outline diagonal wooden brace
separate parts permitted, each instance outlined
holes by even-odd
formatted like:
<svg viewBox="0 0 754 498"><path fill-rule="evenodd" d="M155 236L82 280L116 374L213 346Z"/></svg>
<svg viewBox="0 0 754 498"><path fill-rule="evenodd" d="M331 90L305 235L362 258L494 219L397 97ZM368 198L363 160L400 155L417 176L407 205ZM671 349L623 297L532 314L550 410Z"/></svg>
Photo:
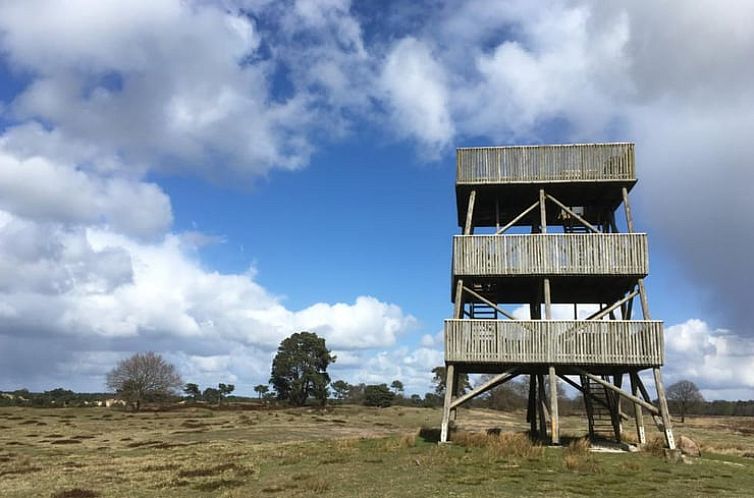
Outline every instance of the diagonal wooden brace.
<svg viewBox="0 0 754 498"><path fill-rule="evenodd" d="M457 398L450 403L450 408L455 408L467 401L485 392L518 376L519 372L518 367L514 367L494 377L488 381L469 392Z"/></svg>

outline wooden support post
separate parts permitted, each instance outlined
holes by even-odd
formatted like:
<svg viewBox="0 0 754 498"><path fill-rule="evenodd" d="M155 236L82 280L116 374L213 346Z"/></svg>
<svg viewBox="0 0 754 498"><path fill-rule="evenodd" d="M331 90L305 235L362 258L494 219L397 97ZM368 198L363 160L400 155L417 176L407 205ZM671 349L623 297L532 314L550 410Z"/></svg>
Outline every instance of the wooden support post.
<svg viewBox="0 0 754 498"><path fill-rule="evenodd" d="M458 279L456 283L455 299L454 308L454 318L459 319L463 318L463 290L464 288L462 279Z"/></svg>
<svg viewBox="0 0 754 498"><path fill-rule="evenodd" d="M541 374L537 374L537 385L539 397L539 435L541 439L545 439L547 436L547 419L549 415L547 407L547 403L544 385L544 376Z"/></svg>
<svg viewBox="0 0 754 498"><path fill-rule="evenodd" d="M549 368L550 411L551 425L551 443L554 445L560 445L559 432L558 405L557 386L557 378L555 368L552 364Z"/></svg>
<svg viewBox="0 0 754 498"><path fill-rule="evenodd" d="M545 305L545 320L552 320L552 306L551 295L550 278L543 278L543 290Z"/></svg>
<svg viewBox="0 0 754 498"><path fill-rule="evenodd" d="M548 367L550 399L550 420L551 426L550 430L551 438L551 444L558 445L560 441L559 436L558 402L557 393L557 380L555 368L552 364ZM549 278L545 278L543 282L543 290L545 305L545 320L552 320L552 308L550 282Z"/></svg>
<svg viewBox="0 0 754 498"><path fill-rule="evenodd" d="M452 395L454 387L453 382L455 375L455 368L453 364L446 364L446 386L441 429L440 442L444 443L448 442L450 415L450 408L452 401Z"/></svg>
<svg viewBox="0 0 754 498"><path fill-rule="evenodd" d="M530 424L530 435L533 437L538 434L537 425L537 388L536 375L530 375L529 388L529 395L527 409L527 420Z"/></svg>
<svg viewBox="0 0 754 498"><path fill-rule="evenodd" d="M495 221L496 233L500 228L500 216L499 199L497 196L495 199Z"/></svg>
<svg viewBox="0 0 754 498"><path fill-rule="evenodd" d="M541 305L538 303L530 303L530 319L532 320L536 320L541 319Z"/></svg>
<svg viewBox="0 0 754 498"><path fill-rule="evenodd" d="M638 283L640 300L642 309L643 319L646 320L651 320L651 315L649 309L648 300L646 290L643 279L638 279Z"/></svg>
<svg viewBox="0 0 754 498"><path fill-rule="evenodd" d="M624 208L625 215L627 227L627 231L630 233L634 233L634 228L631 210L628 195L628 190L624 186L622 189L622 193Z"/></svg>
<svg viewBox="0 0 754 498"><path fill-rule="evenodd" d="M673 436L670 416L668 408L667 401L660 368L656 367L653 370L656 387L660 408L660 414L662 418L663 426L663 430L665 437L667 447L672 450L675 449L675 444Z"/></svg>
<svg viewBox="0 0 754 498"><path fill-rule="evenodd" d="M540 233L546 234L547 232L546 205L545 204L546 195L544 190L540 188L539 195L540 219Z"/></svg>
<svg viewBox="0 0 754 498"><path fill-rule="evenodd" d="M615 212L611 210L610 215L610 221L609 225L611 229L611 232L615 233L619 232L616 221Z"/></svg>
<svg viewBox="0 0 754 498"><path fill-rule="evenodd" d="M594 419L594 412L592 402L592 396L588 378L582 375L580 377L582 389L587 417L588 425L589 436L591 440L595 440Z"/></svg>
<svg viewBox="0 0 754 498"><path fill-rule="evenodd" d="M454 368L453 378L452 387L453 385L452 399L456 400L458 398L459 390L459 377L460 377L458 368ZM450 421L456 421L457 410L456 408L458 405L454 403L451 403L450 412Z"/></svg>
<svg viewBox="0 0 754 498"><path fill-rule="evenodd" d="M634 413L636 424L637 437L640 445L646 444L646 438L643 417L642 407L638 404L634 402ZM632 395L638 397L639 393L638 392L639 388L637 378L637 373L631 371L629 374L631 385Z"/></svg>
<svg viewBox="0 0 754 498"><path fill-rule="evenodd" d="M617 442L621 442L623 429L622 426L622 421L620 415L622 412L621 408L622 404L622 396L615 396L615 401L614 405L615 409L615 413L613 414L612 419L615 434ZM622 387L623 374L621 373L613 376L613 382L615 386L619 389L623 388Z"/></svg>
<svg viewBox="0 0 754 498"><path fill-rule="evenodd" d="M465 223L464 230L464 235L473 235L473 215L475 204L476 190L472 190L469 197Z"/></svg>

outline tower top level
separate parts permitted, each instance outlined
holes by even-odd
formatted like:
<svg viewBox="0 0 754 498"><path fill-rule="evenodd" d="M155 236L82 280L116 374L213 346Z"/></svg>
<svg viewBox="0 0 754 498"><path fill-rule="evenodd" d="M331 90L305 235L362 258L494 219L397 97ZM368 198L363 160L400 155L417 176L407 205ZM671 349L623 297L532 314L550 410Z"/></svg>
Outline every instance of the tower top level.
<svg viewBox="0 0 754 498"><path fill-rule="evenodd" d="M616 143L508 146L457 148L457 185L468 184L472 185L526 183L575 182L605 182L635 183L634 143Z"/></svg>
<svg viewBox="0 0 754 498"><path fill-rule="evenodd" d="M539 190L543 189L569 206L581 206L592 212L608 212L616 210L623 200L623 189L630 191L636 183L634 152L634 143L610 143L476 147L457 148L456 196L459 227L464 225L470 193L475 190L476 202L473 224L477 226L495 226L495 221L524 210L539 194Z"/></svg>

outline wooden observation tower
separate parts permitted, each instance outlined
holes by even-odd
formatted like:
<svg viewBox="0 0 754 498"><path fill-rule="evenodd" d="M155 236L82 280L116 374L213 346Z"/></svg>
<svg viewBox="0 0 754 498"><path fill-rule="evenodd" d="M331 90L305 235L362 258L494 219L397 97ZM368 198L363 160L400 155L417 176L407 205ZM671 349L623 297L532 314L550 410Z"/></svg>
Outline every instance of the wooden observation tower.
<svg viewBox="0 0 754 498"><path fill-rule="evenodd" d="M446 392L440 441L447 442L449 425L462 403L520 375L529 379L528 419L532 434L559 445L557 386L558 378L580 391L584 398L590 437L610 436L620 441L624 423L633 419L640 444L645 442L644 413L648 413L664 435L668 449L675 448L660 368L664 358L663 323L651 319L644 281L648 273L647 235L635 232L628 195L636 182L633 143L458 148L456 187L458 222L463 234L453 237L452 276L453 318L445 321ZM488 381L463 395L458 396L458 376L463 373L493 373ZM639 373L652 369L658 402L653 402ZM633 303L638 296L641 319ZM618 222L627 228L622 234Z"/></svg>

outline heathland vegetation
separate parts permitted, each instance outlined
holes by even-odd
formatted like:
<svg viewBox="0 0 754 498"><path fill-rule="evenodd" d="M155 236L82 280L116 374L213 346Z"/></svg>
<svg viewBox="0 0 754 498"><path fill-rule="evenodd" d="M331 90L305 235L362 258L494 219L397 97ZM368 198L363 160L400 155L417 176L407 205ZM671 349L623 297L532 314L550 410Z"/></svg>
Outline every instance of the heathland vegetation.
<svg viewBox="0 0 754 498"><path fill-rule="evenodd" d="M636 453L591 453L583 437L585 422L572 415L561 420L565 443L560 449L541 446L526 438L523 413L481 409L461 410L454 445L436 445L441 409L397 406L381 408L342 404L328 407L292 407L272 409L259 400L240 403L228 402L222 406L173 406L159 410L146 404L139 412L124 409L0 407L0 497L81 497L212 496L238 497L257 496L520 496L543 495L572 496L594 495L613 496L745 496L754 486L754 420L740 417L689 418L675 430L701 443L703 457L686 464L670 464L662 456L660 434L651 433L647 451Z"/></svg>

